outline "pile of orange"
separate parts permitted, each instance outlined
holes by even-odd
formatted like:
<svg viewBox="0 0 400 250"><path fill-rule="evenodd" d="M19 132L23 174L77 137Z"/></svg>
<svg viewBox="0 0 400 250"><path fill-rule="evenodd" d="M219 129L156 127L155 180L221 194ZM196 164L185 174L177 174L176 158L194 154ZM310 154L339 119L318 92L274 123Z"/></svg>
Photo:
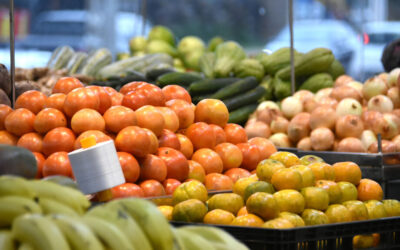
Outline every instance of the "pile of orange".
<svg viewBox="0 0 400 250"><path fill-rule="evenodd" d="M49 97L38 91L27 91L18 97L14 110L7 106L0 104L0 143L20 146L28 149L34 153L38 164L37 178L55 175L74 177L67 153L79 148L81 139L91 136L95 136L97 143L109 140L114 140L121 166L127 183L112 189L115 198L130 196L145 197L171 194L178 185L189 180L197 180L204 184L206 188L215 190L232 189L234 182L240 178L250 176L260 161L267 158L277 150L269 140L262 138L253 138L249 140L243 127L228 123L229 113L223 102L215 99L206 99L194 105L188 92L178 85L170 85L161 89L155 85L144 82L132 82L125 85L118 91L109 87L85 86L77 78L67 77L60 79L55 85Z"/></svg>

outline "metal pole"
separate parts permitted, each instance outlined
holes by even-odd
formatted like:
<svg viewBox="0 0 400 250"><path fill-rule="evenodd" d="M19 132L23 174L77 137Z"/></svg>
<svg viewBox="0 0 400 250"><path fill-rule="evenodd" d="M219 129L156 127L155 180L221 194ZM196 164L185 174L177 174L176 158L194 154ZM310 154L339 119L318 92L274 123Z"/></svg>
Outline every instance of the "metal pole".
<svg viewBox="0 0 400 250"><path fill-rule="evenodd" d="M147 15L147 0L142 0L141 3L141 10L142 20L141 35L144 36L145 34L145 30Z"/></svg>
<svg viewBox="0 0 400 250"><path fill-rule="evenodd" d="M14 30L14 0L10 0L9 12L10 24L10 82L12 91L11 104L14 109L15 101L15 49Z"/></svg>
<svg viewBox="0 0 400 250"><path fill-rule="evenodd" d="M291 72L291 94L293 95L295 92L295 78L294 59L294 45L293 36L294 38L293 29L293 0L289 0L289 18L290 36L290 54Z"/></svg>

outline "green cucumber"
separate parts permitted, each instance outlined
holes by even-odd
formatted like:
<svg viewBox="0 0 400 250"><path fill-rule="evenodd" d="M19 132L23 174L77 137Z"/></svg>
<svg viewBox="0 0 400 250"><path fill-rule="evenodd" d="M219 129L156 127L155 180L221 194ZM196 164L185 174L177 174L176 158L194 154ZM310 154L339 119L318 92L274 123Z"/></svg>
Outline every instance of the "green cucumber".
<svg viewBox="0 0 400 250"><path fill-rule="evenodd" d="M210 98L211 94L204 94L206 95L192 96L192 101L195 105L196 104L201 101L201 100Z"/></svg>
<svg viewBox="0 0 400 250"><path fill-rule="evenodd" d="M222 88L212 95L211 98L216 99L220 99L220 100L229 98L230 97L246 92L246 91L254 88L259 84L256 78L252 76L250 76L237 81L227 86Z"/></svg>
<svg viewBox="0 0 400 250"><path fill-rule="evenodd" d="M192 83L189 87L189 91L191 95L196 95L208 93L212 93L239 80L241 80L238 78L220 78L216 79L203 79Z"/></svg>
<svg viewBox="0 0 400 250"><path fill-rule="evenodd" d="M257 108L258 104L251 104L242 107L231 112L230 111L229 118L229 123L234 123L244 125L244 124L248 119L248 118Z"/></svg>
<svg viewBox="0 0 400 250"><path fill-rule="evenodd" d="M246 92L246 93L235 96L228 99L223 100L229 111L231 111L243 106L250 104L254 104L257 103L260 98L264 96L266 89L262 86L257 86L257 87L253 89Z"/></svg>
<svg viewBox="0 0 400 250"><path fill-rule="evenodd" d="M203 79L203 78L200 74L192 72L170 72L172 73L167 73L162 75L157 78L157 82L159 86L163 87L169 85L175 85L188 86L192 83L199 80Z"/></svg>
<svg viewBox="0 0 400 250"><path fill-rule="evenodd" d="M150 80L155 80L160 76L167 73L175 72L175 69L171 67L167 68L157 68L151 69L147 71L146 72L146 78L148 78Z"/></svg>
<svg viewBox="0 0 400 250"><path fill-rule="evenodd" d="M146 83L147 79L146 77L143 73L133 70L129 70L125 73L127 73L126 77L123 78L132 79L131 81L145 81Z"/></svg>

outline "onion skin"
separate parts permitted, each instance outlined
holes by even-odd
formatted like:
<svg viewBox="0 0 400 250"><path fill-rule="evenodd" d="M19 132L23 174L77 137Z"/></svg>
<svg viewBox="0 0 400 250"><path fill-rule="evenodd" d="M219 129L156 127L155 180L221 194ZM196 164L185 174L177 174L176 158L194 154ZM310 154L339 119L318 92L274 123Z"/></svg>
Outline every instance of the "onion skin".
<svg viewBox="0 0 400 250"><path fill-rule="evenodd" d="M297 148L301 150L307 151L311 151L312 150L312 146L310 137L306 137L302 139L297 143Z"/></svg>
<svg viewBox="0 0 400 250"><path fill-rule="evenodd" d="M290 119L296 115L297 114L302 112L303 110L303 106L302 102L298 99L291 96L286 98L281 102L281 110L283 114L286 118Z"/></svg>
<svg viewBox="0 0 400 250"><path fill-rule="evenodd" d="M325 106L322 106L317 108L311 113L310 120L310 128L313 130L319 127L325 127L331 129L335 127L337 117L336 115L336 111L333 109L329 107Z"/></svg>
<svg viewBox="0 0 400 250"><path fill-rule="evenodd" d="M311 113L314 109L318 107L319 105L314 98L310 98L312 99L308 99L303 102L303 108L305 112Z"/></svg>
<svg viewBox="0 0 400 250"><path fill-rule="evenodd" d="M366 150L363 144L360 139L352 137L348 137L343 139L339 142L337 149L338 152L360 152L365 153L366 151Z"/></svg>
<svg viewBox="0 0 400 250"><path fill-rule="evenodd" d="M352 98L360 102L362 99L362 97L358 90L346 85L342 85L344 86L341 86L333 88L332 92L330 95L330 96L338 101L340 101L346 98Z"/></svg>
<svg viewBox="0 0 400 250"><path fill-rule="evenodd" d="M368 101L368 110L373 110L378 111L382 113L389 112L393 111L393 104L390 98L386 96L382 95L378 95L373 97Z"/></svg>
<svg viewBox="0 0 400 250"><path fill-rule="evenodd" d="M272 121L270 125L271 132L274 134L277 133L286 133L288 128L289 122L286 118L279 116L272 120Z"/></svg>
<svg viewBox="0 0 400 250"><path fill-rule="evenodd" d="M396 152L396 144L391 141L386 140L382 140L382 153L392 153ZM378 153L378 142L373 142L368 149L368 152L371 153Z"/></svg>
<svg viewBox="0 0 400 250"><path fill-rule="evenodd" d="M315 95L315 97L314 97L317 102L319 102L320 99L324 97L329 97L329 96L331 93L333 89L334 88L322 88L324 89L320 89Z"/></svg>
<svg viewBox="0 0 400 250"><path fill-rule="evenodd" d="M396 146L396 152L400 152L400 135L395 136L392 140L392 141Z"/></svg>
<svg viewBox="0 0 400 250"><path fill-rule="evenodd" d="M386 84L384 80L377 76L376 76L369 79L365 82L363 87L362 92L363 97L367 100L369 100L373 97L379 95L384 95L386 94L388 90L388 86Z"/></svg>
<svg viewBox="0 0 400 250"><path fill-rule="evenodd" d="M334 142L335 137L333 133L330 129L326 128L317 128L311 132L310 139L313 150L320 151L324 151L332 149Z"/></svg>
<svg viewBox="0 0 400 250"><path fill-rule="evenodd" d="M345 85L350 82L354 80L353 79L351 76L346 75L342 75L340 76L336 79L334 83L334 87L337 87Z"/></svg>
<svg viewBox="0 0 400 250"><path fill-rule="evenodd" d="M387 139L389 140L399 134L400 120L398 117L390 113L385 113L387 114L383 114L383 118L378 121L373 128L373 130L376 134L380 133L383 139Z"/></svg>
<svg viewBox="0 0 400 250"><path fill-rule="evenodd" d="M365 130L362 132L361 139L361 140L365 149L368 149L371 144L377 141L377 139L373 131L371 130Z"/></svg>
<svg viewBox="0 0 400 250"><path fill-rule="evenodd" d="M400 109L394 109L391 113L400 118Z"/></svg>
<svg viewBox="0 0 400 250"><path fill-rule="evenodd" d="M287 135L283 133L277 133L272 135L268 138L275 146L276 147L284 147L288 148L291 147L291 143Z"/></svg>
<svg viewBox="0 0 400 250"><path fill-rule="evenodd" d="M338 105L338 101L336 99L329 97L323 97L316 103L319 105L324 106L328 106L334 109L336 109L337 105Z"/></svg>
<svg viewBox="0 0 400 250"><path fill-rule="evenodd" d="M393 104L394 109L396 109L400 108L400 95L399 88L397 87L393 87L388 90L387 95L389 97Z"/></svg>
<svg viewBox="0 0 400 250"><path fill-rule="evenodd" d="M342 100L341 100L337 106L336 109L336 114L339 116L350 115L354 115L361 116L362 114L363 109L360 103L356 100L352 98L346 98Z"/></svg>
<svg viewBox="0 0 400 250"><path fill-rule="evenodd" d="M295 93L294 93L293 97L298 99L304 104L305 101L309 99L313 99L314 98L314 94L310 91L306 90L300 90Z"/></svg>
<svg viewBox="0 0 400 250"><path fill-rule="evenodd" d="M292 142L296 143L303 138L308 136L310 132L310 128L309 123L310 125L310 119L311 115L309 113L303 112L298 114L290 121L288 126L287 131L288 136L291 141Z"/></svg>
<svg viewBox="0 0 400 250"><path fill-rule="evenodd" d="M372 111L366 110L368 111L363 112L362 116L362 120L364 124L364 128L374 130L374 126L376 129L376 125L377 125L379 121L383 119L383 115L380 112L376 111Z"/></svg>
<svg viewBox="0 0 400 250"><path fill-rule="evenodd" d="M337 120L335 128L336 134L339 138L354 137L359 138L361 135L364 128L363 122L362 121L360 117L353 115L346 115L341 117Z"/></svg>
<svg viewBox="0 0 400 250"><path fill-rule="evenodd" d="M245 126L245 130L248 137L248 139L250 139L256 137L261 137L266 138L270 137L271 133L269 126L263 122L259 121L257 121L253 123Z"/></svg>

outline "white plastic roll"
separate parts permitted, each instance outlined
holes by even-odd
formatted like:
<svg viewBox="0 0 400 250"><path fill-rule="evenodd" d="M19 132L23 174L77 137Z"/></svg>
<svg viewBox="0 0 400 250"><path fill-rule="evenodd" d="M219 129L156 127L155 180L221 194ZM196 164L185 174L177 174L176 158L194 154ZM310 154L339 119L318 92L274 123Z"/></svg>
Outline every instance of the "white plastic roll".
<svg viewBox="0 0 400 250"><path fill-rule="evenodd" d="M113 141L111 140L105 142L99 143L91 147L83 149L78 149L67 154L69 158L75 178L81 191L86 194L91 194L111 188L121 184L125 183L125 179L119 161L115 146Z"/></svg>

